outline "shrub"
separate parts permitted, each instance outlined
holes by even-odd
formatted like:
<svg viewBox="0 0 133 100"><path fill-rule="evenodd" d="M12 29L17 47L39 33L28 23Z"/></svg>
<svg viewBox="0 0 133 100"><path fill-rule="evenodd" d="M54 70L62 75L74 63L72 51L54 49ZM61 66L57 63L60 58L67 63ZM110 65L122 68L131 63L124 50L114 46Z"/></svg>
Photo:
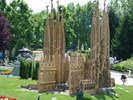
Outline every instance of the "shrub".
<svg viewBox="0 0 133 100"><path fill-rule="evenodd" d="M39 65L39 64L38 60L35 65L36 66L32 66L32 79L37 80L38 78Z"/></svg>
<svg viewBox="0 0 133 100"><path fill-rule="evenodd" d="M20 78L24 78L24 71L23 73L24 67L23 68L24 64L24 61L22 60L20 60L20 71L19 69L20 73L19 71Z"/></svg>
<svg viewBox="0 0 133 100"><path fill-rule="evenodd" d="M29 66L28 62L26 62L22 60L20 62L20 77L23 79L27 79L28 77L28 66Z"/></svg>
<svg viewBox="0 0 133 100"><path fill-rule="evenodd" d="M133 58L133 54L132 53L131 58Z"/></svg>
<svg viewBox="0 0 133 100"><path fill-rule="evenodd" d="M32 62L28 62L28 77L32 77Z"/></svg>
<svg viewBox="0 0 133 100"><path fill-rule="evenodd" d="M87 94L84 94L83 96L83 100L94 100L92 96Z"/></svg>
<svg viewBox="0 0 133 100"><path fill-rule="evenodd" d="M121 71L124 72L130 70L128 69L132 69L133 71L133 59L132 58L130 59L125 60L127 61L123 61L117 64L115 64L113 65L113 69L117 71Z"/></svg>
<svg viewBox="0 0 133 100"><path fill-rule="evenodd" d="M36 66L32 66L32 62L27 62L23 60L21 60L20 63L20 78L25 79L32 77L34 78L32 79L37 79L38 72L39 66L39 62L36 63Z"/></svg>

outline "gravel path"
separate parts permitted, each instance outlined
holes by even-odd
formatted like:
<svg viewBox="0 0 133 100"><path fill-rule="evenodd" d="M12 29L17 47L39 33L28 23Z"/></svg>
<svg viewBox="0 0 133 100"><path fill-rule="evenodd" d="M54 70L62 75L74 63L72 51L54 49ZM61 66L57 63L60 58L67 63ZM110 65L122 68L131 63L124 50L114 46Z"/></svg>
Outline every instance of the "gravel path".
<svg viewBox="0 0 133 100"><path fill-rule="evenodd" d="M115 78L115 84L116 84L122 85L122 80L120 79L122 74L124 74L124 73L119 72L115 71L111 71L111 78ZM126 80L125 85L133 85L133 78L128 78L129 77L125 74L126 76L127 76L127 82Z"/></svg>

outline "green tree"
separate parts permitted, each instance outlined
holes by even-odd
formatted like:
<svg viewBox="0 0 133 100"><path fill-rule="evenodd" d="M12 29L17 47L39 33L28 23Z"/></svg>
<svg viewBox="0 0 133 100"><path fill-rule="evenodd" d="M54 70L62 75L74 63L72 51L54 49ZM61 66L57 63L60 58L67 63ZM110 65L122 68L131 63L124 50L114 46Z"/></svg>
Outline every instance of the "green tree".
<svg viewBox="0 0 133 100"><path fill-rule="evenodd" d="M114 37L114 35L116 32L116 30L119 26L119 22L121 21L120 18L116 12L116 9L112 6L114 5L111 5L109 15L109 19L110 33L110 45L112 45L112 42L111 42ZM112 55L112 50L111 53Z"/></svg>
<svg viewBox="0 0 133 100"><path fill-rule="evenodd" d="M0 11L4 11L4 10L6 6L6 0L0 0Z"/></svg>
<svg viewBox="0 0 133 100"><path fill-rule="evenodd" d="M122 22L120 24L119 28L117 28L117 30L115 34L115 36L112 42L112 50L113 54L119 58L120 59L122 59L127 60L125 59L130 58L133 52L133 15L132 17L133 13L133 4L131 1L128 5L126 2L126 6L125 4L123 11L123 15Z"/></svg>
<svg viewBox="0 0 133 100"><path fill-rule="evenodd" d="M114 8L111 6L109 14L109 19L110 33L110 39L111 41L114 37L114 35L118 26L119 26L120 19L117 14Z"/></svg>
<svg viewBox="0 0 133 100"><path fill-rule="evenodd" d="M31 46L33 49L42 48L43 48L43 43L44 39L43 41L44 37L44 31L45 33L44 28L45 30L46 15L45 11L40 11L42 12L33 14L31 19L32 19L33 24L34 28L33 26L34 31L33 36L33 43L32 41Z"/></svg>
<svg viewBox="0 0 133 100"><path fill-rule="evenodd" d="M69 3L65 9L64 19L64 23L65 33L66 44L66 48L69 49L70 49L73 44L73 38L76 37L75 33L74 32L73 25L74 21L73 17L74 11L75 10L74 3L70 3L70 5Z"/></svg>
<svg viewBox="0 0 133 100"><path fill-rule="evenodd" d="M90 46L90 35L91 31L92 17L92 12L93 4L92 2L88 2L88 3L82 6L81 7L78 3L76 6L74 16L74 27L73 25L74 29L74 33L76 34L76 38L72 40L75 40L74 43L75 46L77 46L77 40L80 39L80 44L81 42L80 47L82 43L83 44L87 47Z"/></svg>
<svg viewBox="0 0 133 100"><path fill-rule="evenodd" d="M75 50L78 44L78 39L80 39L81 43L83 43L87 48L90 44L90 35L92 20L92 10L93 4L92 2L88 2L88 3L82 6L81 7L78 3L78 5L74 6L74 3L71 3L66 6L68 7L61 6L59 6L64 8L64 24L65 30L64 28L65 32L66 46L67 51L69 49L73 49Z"/></svg>
<svg viewBox="0 0 133 100"><path fill-rule="evenodd" d="M21 48L26 47L28 46L27 42L25 42L26 40L22 38L19 38L16 44L15 49L15 53L14 57L18 55L19 53L19 49L23 49Z"/></svg>
<svg viewBox="0 0 133 100"><path fill-rule="evenodd" d="M31 19L32 13L32 11L26 3L22 0L14 0L8 5L7 5L4 11L4 14L11 23L13 25L10 27L10 31L13 35L13 37L11 41L11 47L10 49L14 48L14 47L19 49L21 48L15 47L17 42L19 38L21 38L25 39L25 42L30 46L33 40L33 34L34 32L33 27L34 27Z"/></svg>

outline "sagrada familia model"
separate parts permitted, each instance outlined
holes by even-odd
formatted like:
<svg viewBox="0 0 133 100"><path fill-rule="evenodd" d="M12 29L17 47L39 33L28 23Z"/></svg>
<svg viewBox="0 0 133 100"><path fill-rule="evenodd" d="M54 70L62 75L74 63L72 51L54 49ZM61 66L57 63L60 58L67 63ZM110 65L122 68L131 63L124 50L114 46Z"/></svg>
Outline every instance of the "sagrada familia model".
<svg viewBox="0 0 133 100"><path fill-rule="evenodd" d="M54 90L57 85L67 83L69 88L69 94L74 94L76 93L76 89L80 88L83 92L84 93L93 94L97 94L97 90L100 88L105 87L111 87L112 85L112 81L110 74L109 54L110 40L109 23L108 12L109 14L109 9L106 10L104 4L103 16L102 21L102 25L100 24L99 17L99 2L97 1L94 5L93 17L92 21L91 42L91 55L89 59L87 55L85 61L84 61L81 55L77 55L76 53L71 53L69 61L68 58L65 54L65 39L64 26L63 13L63 9L59 8L59 2L57 2L56 24L55 24L53 8L53 0L51 0L51 13L49 18L48 11L48 5L47 8L47 14L45 30L44 43L44 55L41 60L40 64L39 77L37 85L38 85L38 91L41 92L45 91Z"/></svg>

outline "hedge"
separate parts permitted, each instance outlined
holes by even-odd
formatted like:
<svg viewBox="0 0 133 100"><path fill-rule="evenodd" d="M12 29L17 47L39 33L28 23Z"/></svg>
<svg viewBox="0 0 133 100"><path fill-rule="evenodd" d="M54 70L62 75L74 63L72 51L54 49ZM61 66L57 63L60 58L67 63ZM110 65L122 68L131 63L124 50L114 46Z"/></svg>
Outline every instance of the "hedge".
<svg viewBox="0 0 133 100"><path fill-rule="evenodd" d="M32 66L32 62L27 62L23 60L21 60L20 63L20 78L25 79L29 78L36 79L37 81L38 77L39 63L40 62L36 62L35 66Z"/></svg>
<svg viewBox="0 0 133 100"><path fill-rule="evenodd" d="M133 58L129 59L125 60L127 61L123 61L117 64L114 64L113 66L113 70L124 72L129 70L130 68L133 72Z"/></svg>
<svg viewBox="0 0 133 100"><path fill-rule="evenodd" d="M32 79L37 80L38 78L39 65L39 64L38 60L35 65L35 66L32 67Z"/></svg>

